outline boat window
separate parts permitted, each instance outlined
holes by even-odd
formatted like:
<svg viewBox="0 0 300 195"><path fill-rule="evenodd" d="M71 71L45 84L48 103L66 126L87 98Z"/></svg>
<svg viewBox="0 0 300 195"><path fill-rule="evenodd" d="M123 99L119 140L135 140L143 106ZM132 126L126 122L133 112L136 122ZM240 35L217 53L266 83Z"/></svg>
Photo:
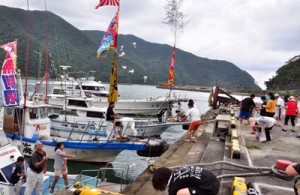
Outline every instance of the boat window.
<svg viewBox="0 0 300 195"><path fill-rule="evenodd" d="M79 115L75 112L77 111L71 110L73 111L66 110L68 111L61 111L60 114L61 115L76 116L77 116Z"/></svg>
<svg viewBox="0 0 300 195"><path fill-rule="evenodd" d="M99 87L95 86L82 86L83 91L84 90L88 90L99 91Z"/></svg>
<svg viewBox="0 0 300 195"><path fill-rule="evenodd" d="M94 112L88 111L87 113L87 117L100 118L104 118L104 113L100 112Z"/></svg>
<svg viewBox="0 0 300 195"><path fill-rule="evenodd" d="M6 183L6 181L2 173L0 171L0 182L2 182Z"/></svg>
<svg viewBox="0 0 300 195"><path fill-rule="evenodd" d="M75 89L80 89L79 85L77 85L76 84Z"/></svg>
<svg viewBox="0 0 300 195"><path fill-rule="evenodd" d="M10 143L7 137L6 136L4 131L2 130L0 130L0 147L7 145Z"/></svg>
<svg viewBox="0 0 300 195"><path fill-rule="evenodd" d="M69 100L68 105L70 105L82 107L88 107L86 103L86 101L74 100Z"/></svg>
<svg viewBox="0 0 300 195"><path fill-rule="evenodd" d="M11 176L13 171L13 170L15 166L15 163L12 163L6 166L7 167L2 168L0 173L1 177L0 175L0 180L1 182L5 182L6 183L5 177L8 181Z"/></svg>
<svg viewBox="0 0 300 195"><path fill-rule="evenodd" d="M102 91L106 91L106 88L104 87L100 87L101 92Z"/></svg>
<svg viewBox="0 0 300 195"><path fill-rule="evenodd" d="M53 94L64 94L66 92L62 89L53 89Z"/></svg>
<svg viewBox="0 0 300 195"><path fill-rule="evenodd" d="M48 108L48 112L49 116L51 114L59 114L61 110L60 108Z"/></svg>
<svg viewBox="0 0 300 195"><path fill-rule="evenodd" d="M40 118L43 119L47 117L48 116L47 109L46 107L41 107L40 110Z"/></svg>
<svg viewBox="0 0 300 195"><path fill-rule="evenodd" d="M88 106L89 107L93 107L95 105L90 101L87 102Z"/></svg>
<svg viewBox="0 0 300 195"><path fill-rule="evenodd" d="M30 119L38 119L38 109L36 108L29 108L29 113Z"/></svg>
<svg viewBox="0 0 300 195"><path fill-rule="evenodd" d="M13 115L13 109L15 108L11 107L6 107L5 112L6 115Z"/></svg>

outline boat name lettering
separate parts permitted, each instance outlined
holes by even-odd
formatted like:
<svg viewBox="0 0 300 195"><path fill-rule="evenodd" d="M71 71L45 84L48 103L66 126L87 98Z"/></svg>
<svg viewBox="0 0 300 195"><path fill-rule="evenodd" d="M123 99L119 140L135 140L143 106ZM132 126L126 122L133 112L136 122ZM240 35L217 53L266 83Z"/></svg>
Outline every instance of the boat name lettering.
<svg viewBox="0 0 300 195"><path fill-rule="evenodd" d="M16 152L16 149L13 149L2 153L0 153L0 156L4 156L9 154L12 153Z"/></svg>
<svg viewBox="0 0 300 195"><path fill-rule="evenodd" d="M32 148L31 150L31 145L27 143L24 143L23 141L24 150L23 148L23 153L25 153L31 155L33 152Z"/></svg>

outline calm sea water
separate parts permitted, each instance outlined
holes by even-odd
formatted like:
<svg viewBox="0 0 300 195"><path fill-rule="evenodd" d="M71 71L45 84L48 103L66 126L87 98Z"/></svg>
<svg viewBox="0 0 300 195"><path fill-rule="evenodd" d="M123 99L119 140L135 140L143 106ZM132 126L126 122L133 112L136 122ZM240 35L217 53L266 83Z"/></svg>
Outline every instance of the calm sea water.
<svg viewBox="0 0 300 195"><path fill-rule="evenodd" d="M129 166L128 180L132 180L147 168L148 164L153 162L158 158L147 158L138 156L135 151L131 151L125 150L120 153L115 160L113 166L116 167L121 166L117 163L121 163L122 168ZM169 91L168 89L159 89L154 86L144 85L131 85L119 84L119 93L121 98L130 99L140 99L154 97L163 97L167 95ZM189 99L193 99L197 108L199 109L200 113L205 113L209 109L208 104L208 98L209 94L201 92L185 91L176 90L172 92L172 96L175 92L176 97L184 97ZM74 162L68 161L68 170L70 174L76 174L80 173L84 169L97 169L106 165L101 164L91 163ZM181 137L185 132L180 125L167 129L161 136L162 139L166 140L167 143L172 144ZM115 171L109 175L115 180L113 181L117 181L121 174L119 171ZM29 80L28 90L32 92L35 88L35 80ZM47 168L49 171L53 171L53 161L49 161L47 164ZM187 103L183 102L182 105L182 109L188 110ZM103 84L108 87L110 84ZM50 84L49 89L51 90L52 86Z"/></svg>

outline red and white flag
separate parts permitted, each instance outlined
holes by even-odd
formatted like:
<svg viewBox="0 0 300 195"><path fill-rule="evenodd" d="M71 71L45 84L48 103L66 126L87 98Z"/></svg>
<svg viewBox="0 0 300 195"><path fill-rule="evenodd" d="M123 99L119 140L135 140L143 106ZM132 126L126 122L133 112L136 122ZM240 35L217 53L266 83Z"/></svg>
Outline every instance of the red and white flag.
<svg viewBox="0 0 300 195"><path fill-rule="evenodd" d="M100 0L99 4L94 8L97 9L102 6L119 6L120 2L120 0Z"/></svg>

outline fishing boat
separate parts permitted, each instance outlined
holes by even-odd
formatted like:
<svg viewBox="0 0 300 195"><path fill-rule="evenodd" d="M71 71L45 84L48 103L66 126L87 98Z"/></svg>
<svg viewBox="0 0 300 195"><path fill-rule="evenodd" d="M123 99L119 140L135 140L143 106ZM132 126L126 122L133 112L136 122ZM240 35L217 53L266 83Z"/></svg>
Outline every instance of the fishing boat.
<svg viewBox="0 0 300 195"><path fill-rule="evenodd" d="M94 136L84 136L82 139L74 141L69 138L73 132L69 132L69 137L67 138L56 136L52 136L50 133L50 120L47 116L47 110L50 106L46 104L40 104L36 105L32 102L28 102L25 110L23 107L4 107L1 111L1 115L3 118L3 129L7 136L11 140L11 144L19 148L23 148L23 154L29 156L32 154L34 147L34 143L39 139L44 145L44 150L46 151L48 158L53 159L55 155L54 150L57 142L64 142L66 153L74 154L78 157L71 160L89 162L108 162L113 161L118 154L123 150L143 150L148 140L133 141L129 140L122 142L113 137L111 132L106 135L108 136L97 136L97 141ZM22 127L22 118L20 113L24 113L25 117L24 122L24 131Z"/></svg>
<svg viewBox="0 0 300 195"><path fill-rule="evenodd" d="M51 85L53 85L52 94L65 94L69 96L80 97L84 96L92 98L93 104L97 107L107 107L107 98L109 93L106 89L105 85L100 82L95 81L95 71L90 71L86 77L81 78L77 80L69 76L65 70L64 76L61 77L61 81L50 82ZM118 97L118 103L116 104L115 111L122 115L129 115L150 116L154 116L163 110L168 109L170 105L180 101L187 101L186 94L181 94L177 95L173 92L173 96L166 92L165 96L155 97L151 96L147 98L131 99L123 99L122 97Z"/></svg>
<svg viewBox="0 0 300 195"><path fill-rule="evenodd" d="M70 132L72 132L70 139L75 140L80 140L84 136L98 135L99 136L107 136L107 132L111 132L113 127L113 123L105 120L106 112L106 108L101 108L94 106L90 98L82 98L68 97L61 95L49 95L49 101L50 109L52 110L50 115L51 121L51 135L53 135L67 138L70 136ZM172 126L183 125L188 125L188 123L170 122L160 122L156 119L135 119L127 117L123 117L117 120L122 123L122 132L126 135L132 137L155 137L159 136L167 129Z"/></svg>

